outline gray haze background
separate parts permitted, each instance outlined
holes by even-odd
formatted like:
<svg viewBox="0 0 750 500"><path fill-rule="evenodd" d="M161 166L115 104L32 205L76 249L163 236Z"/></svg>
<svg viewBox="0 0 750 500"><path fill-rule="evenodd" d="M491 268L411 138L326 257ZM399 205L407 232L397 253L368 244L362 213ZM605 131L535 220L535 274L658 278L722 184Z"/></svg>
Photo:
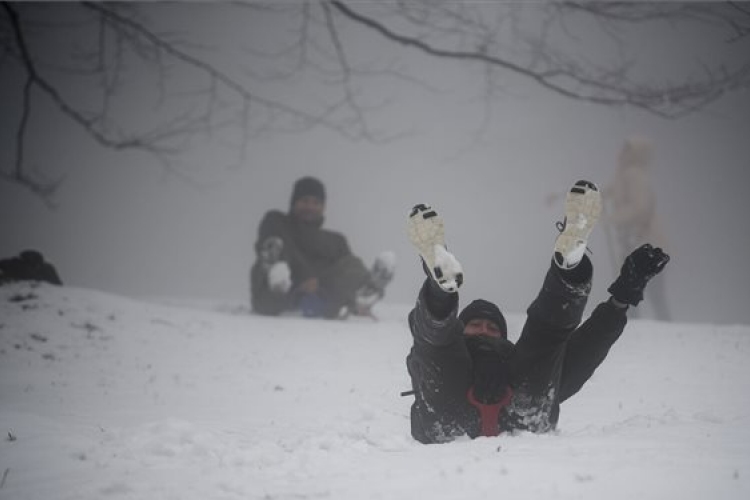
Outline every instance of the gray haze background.
<svg viewBox="0 0 750 500"><path fill-rule="evenodd" d="M655 144L654 181L673 259L666 271L670 307L677 321L716 323L750 323L750 229L748 187L750 176L750 94L734 93L706 111L672 122L627 109L614 109L566 100L517 78L508 78L506 94L493 97L491 113L478 93L483 72L451 62L431 60L407 51L400 57L435 90L414 86L388 86L387 95L394 103L373 113L376 126L405 136L385 143L353 142L323 128L304 133L260 137L249 144L245 162L239 166L233 144L207 138L186 150L181 168L190 180L165 172L153 158L140 153L117 153L102 149L50 108L37 107L31 132L36 142L27 152L28 162L51 176L66 174L53 211L20 186L0 182L0 256L11 256L26 248L38 248L55 264L66 284L137 297L189 297L248 302L248 275L257 225L266 209L287 209L292 182L302 175L318 176L328 189L327 227L346 233L352 247L368 264L383 249L395 250L399 259L396 277L385 299L391 303L411 303L423 278L419 263L405 236L405 216L415 202L431 203L446 219L449 247L464 264L466 280L462 293L465 300L481 296L496 302L507 312L523 312L536 293L547 267L562 206L546 207L545 195L563 190L581 177L604 185L613 178L616 156L623 140L634 133L651 138ZM196 15L195 6L183 5L184 15L163 21L211 41L264 35L262 31L234 29L217 16ZM13 123L19 110L18 75L0 75L0 160L7 166L13 156ZM700 33L690 33L682 40L642 39L644 53L655 71L670 71L670 64L680 64L673 54L693 54L703 48ZM592 305L603 299L616 270L609 258L602 225L590 240L595 270ZM307 99L311 91L303 82L290 92L289 99ZM381 49L370 36L356 41L368 52ZM229 49L214 54L218 61L231 61L240 56Z"/></svg>

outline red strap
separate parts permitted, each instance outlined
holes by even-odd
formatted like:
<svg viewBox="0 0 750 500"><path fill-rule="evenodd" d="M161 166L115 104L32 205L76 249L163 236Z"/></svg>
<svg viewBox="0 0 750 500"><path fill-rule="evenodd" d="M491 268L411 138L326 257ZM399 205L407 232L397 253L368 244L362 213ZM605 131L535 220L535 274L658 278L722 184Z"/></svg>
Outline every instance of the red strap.
<svg viewBox="0 0 750 500"><path fill-rule="evenodd" d="M500 435L499 424L499 416L502 409L509 404L513 393L512 389L508 387L506 392L502 399L497 403L493 404L481 404L475 397L473 391L473 387L470 387L467 393L467 398L470 403L477 408L480 414L481 428L481 436L492 437Z"/></svg>

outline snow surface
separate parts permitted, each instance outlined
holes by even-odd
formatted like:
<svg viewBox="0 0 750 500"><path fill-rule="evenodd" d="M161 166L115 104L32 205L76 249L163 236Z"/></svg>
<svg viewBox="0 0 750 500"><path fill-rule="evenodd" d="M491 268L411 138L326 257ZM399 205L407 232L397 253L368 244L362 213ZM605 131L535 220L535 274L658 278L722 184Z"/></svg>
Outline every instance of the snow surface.
<svg viewBox="0 0 750 500"><path fill-rule="evenodd" d="M405 317L410 306L376 306L381 322L366 320L332 321L251 316L241 304L180 304L157 301L143 302L89 290L26 285L0 287L0 499L428 499L532 498L621 499L750 499L750 326L720 326L632 321L609 357L582 392L563 405L559 431L554 434L503 436L427 446L414 442L409 435L409 398L398 394L411 388L403 361L411 343ZM510 332L519 331L524 316L508 314Z"/></svg>

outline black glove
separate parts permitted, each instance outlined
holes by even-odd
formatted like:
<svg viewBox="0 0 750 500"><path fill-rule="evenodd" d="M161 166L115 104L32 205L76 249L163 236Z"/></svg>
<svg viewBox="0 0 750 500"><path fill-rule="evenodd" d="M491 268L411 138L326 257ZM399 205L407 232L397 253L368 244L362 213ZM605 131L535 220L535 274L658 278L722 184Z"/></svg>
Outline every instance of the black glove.
<svg viewBox="0 0 750 500"><path fill-rule="evenodd" d="M623 263L619 277L615 281L607 290L619 302L630 305L635 306L643 299L643 291L648 281L661 271L670 259L669 255L665 254L661 248L655 248L648 244L644 244L629 255Z"/></svg>

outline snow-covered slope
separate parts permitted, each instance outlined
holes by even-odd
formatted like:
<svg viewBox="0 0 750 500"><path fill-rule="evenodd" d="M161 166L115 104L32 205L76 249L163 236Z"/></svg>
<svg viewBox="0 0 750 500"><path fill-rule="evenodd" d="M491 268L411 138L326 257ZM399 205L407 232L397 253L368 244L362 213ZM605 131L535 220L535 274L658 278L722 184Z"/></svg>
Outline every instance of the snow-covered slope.
<svg viewBox="0 0 750 500"><path fill-rule="evenodd" d="M676 325L634 320L590 383L563 407L559 433L552 435L503 436L434 446L418 445L409 436L409 398L398 394L410 388L403 360L411 344L405 317L410 306L380 306L381 321L353 320L347 322L255 317L233 304L191 307L141 302L89 290L43 286L16 285L0 289L0 499L101 499L465 499L469 498L750 499L750 326ZM508 314L510 331L518 332L524 317Z"/></svg>

